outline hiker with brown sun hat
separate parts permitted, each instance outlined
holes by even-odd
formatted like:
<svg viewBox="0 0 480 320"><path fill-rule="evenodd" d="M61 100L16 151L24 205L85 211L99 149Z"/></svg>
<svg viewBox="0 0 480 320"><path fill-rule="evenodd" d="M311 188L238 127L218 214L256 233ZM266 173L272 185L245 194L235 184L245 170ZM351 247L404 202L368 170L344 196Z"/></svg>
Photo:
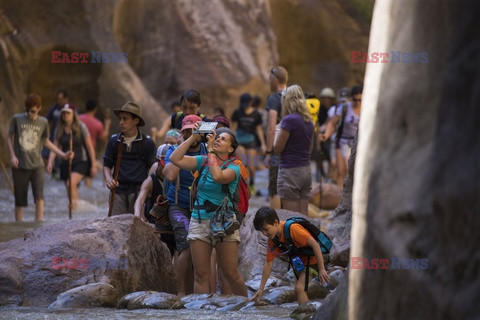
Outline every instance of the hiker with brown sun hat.
<svg viewBox="0 0 480 320"><path fill-rule="evenodd" d="M111 136L107 145L103 159L104 167L104 176L106 185L111 191L111 197L109 215L117 215L127 213L134 213L134 204L140 190L142 182L146 179L149 170L155 161L156 149L154 141L138 129L146 124L142 116L142 110L140 106L134 102L128 101L119 109L112 110L119 119L120 132Z"/></svg>

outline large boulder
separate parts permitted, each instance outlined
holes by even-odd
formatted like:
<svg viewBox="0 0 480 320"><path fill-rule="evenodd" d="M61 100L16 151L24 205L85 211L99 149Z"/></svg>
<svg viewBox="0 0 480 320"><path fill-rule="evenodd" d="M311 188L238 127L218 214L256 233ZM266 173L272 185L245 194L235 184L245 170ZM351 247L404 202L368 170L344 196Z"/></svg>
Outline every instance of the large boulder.
<svg viewBox="0 0 480 320"><path fill-rule="evenodd" d="M406 6L402 1L376 1L369 48L369 52L388 52L401 49L403 63L395 63L389 58L389 63L369 64L366 71L362 116L360 123L358 149L353 197L353 212L351 256L367 259L381 258L402 259L401 270L373 270L351 267L349 279L349 319L478 319L478 302L480 298L479 256L480 228L479 210L480 206L480 151L479 126L480 87L479 58L478 17L480 6L478 1L438 1L410 0ZM412 63L407 53L427 53L427 63ZM408 259L419 259L423 264L414 265L407 263Z"/></svg>
<svg viewBox="0 0 480 320"><path fill-rule="evenodd" d="M101 219L70 221L41 227L25 234L24 239L18 239L0 244L0 305L9 304L43 306L51 303L63 292L83 285L101 282L113 286L117 298L134 291L149 290L176 293L176 279L172 267L170 254L166 246L152 228L130 214Z"/></svg>
<svg viewBox="0 0 480 320"><path fill-rule="evenodd" d="M314 182L312 184L312 188L309 195L309 202L317 207L321 209L330 210L335 209L338 205L342 196L342 189L335 184L329 183L320 183Z"/></svg>

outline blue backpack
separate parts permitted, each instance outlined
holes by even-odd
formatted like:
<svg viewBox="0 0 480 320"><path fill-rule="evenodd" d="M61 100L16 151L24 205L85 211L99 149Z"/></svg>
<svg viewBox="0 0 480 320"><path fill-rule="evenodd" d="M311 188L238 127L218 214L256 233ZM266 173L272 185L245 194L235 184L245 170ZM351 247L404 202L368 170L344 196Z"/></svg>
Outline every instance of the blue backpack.
<svg viewBox="0 0 480 320"><path fill-rule="evenodd" d="M294 246L291 238L290 231L290 226L294 223L298 223L309 232L314 239L316 239L320 246L322 254L328 254L332 246L332 242L330 238L323 232L319 228L314 225L308 220L304 218L300 217L292 217L287 219L284 226L284 233L285 239L287 243L285 244L279 241L277 237L274 238L273 241L276 247L280 248L284 254L288 255L289 261L289 269L293 264L292 259L300 254L306 255L309 257L314 255L313 249L309 246L301 247L299 248ZM309 265L306 266L306 274L305 291L309 291L308 290ZM293 269L297 278L298 276L294 267Z"/></svg>

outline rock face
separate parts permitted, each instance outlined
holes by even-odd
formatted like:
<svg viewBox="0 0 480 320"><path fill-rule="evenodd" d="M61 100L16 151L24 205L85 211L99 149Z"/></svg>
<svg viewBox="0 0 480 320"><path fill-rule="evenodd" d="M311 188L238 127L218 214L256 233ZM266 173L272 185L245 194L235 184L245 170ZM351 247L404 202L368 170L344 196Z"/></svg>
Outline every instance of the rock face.
<svg viewBox="0 0 480 320"><path fill-rule="evenodd" d="M172 293L176 293L176 280L172 269L170 253L153 229L131 215L127 214L104 219L71 221L42 227L25 234L25 240L19 239L0 244L0 305L13 303L20 305L43 306L52 303L60 293L83 285L101 282L113 286L115 291L115 300L128 293L143 290L152 290Z"/></svg>
<svg viewBox="0 0 480 320"><path fill-rule="evenodd" d="M57 3L18 1L0 2L0 94L3 98L0 111L5 117L0 118L0 150L7 148L3 140L12 114L23 111L25 95L31 91L40 94L44 100L43 115L54 102L56 89L65 88L70 92L71 101L83 110L84 101L89 98L98 98L100 107L100 117L110 114L110 109L119 107L128 99L133 99L145 108L147 127L160 125L166 114L166 106L188 88L198 88L202 95L202 112L210 112L216 106L224 106L229 116L238 105L238 97L243 91L259 94L265 99L268 92L267 80L271 67L279 63L289 68L291 82L299 83L308 91L317 94L326 84L335 88L362 82L365 64L351 64L351 50L366 51L369 26L369 13L373 0L358 5L342 0L327 0L321 1L299 0L286 1L256 0L226 1L110 0L106 1L76 0ZM89 62L93 52L128 54L128 63L52 63L51 51L90 53ZM112 130L118 129L118 124L113 120ZM1 153L6 161L8 153Z"/></svg>
<svg viewBox="0 0 480 320"><path fill-rule="evenodd" d="M403 63L369 64L367 68L355 177L353 198L352 257L379 258L427 259L428 268L380 271L351 268L349 282L349 319L478 319L478 302L480 298L479 256L480 224L478 217L480 181L480 143L478 126L480 119L479 39L471 33L478 28L478 15L480 3L475 1L437 1L433 7L429 1L413 0L407 8L396 1L376 1L369 50L373 52L388 52L397 48L409 53L428 52L428 63Z"/></svg>
<svg viewBox="0 0 480 320"><path fill-rule="evenodd" d="M333 243L330 254L330 261L335 265L346 267L349 263L351 240L352 214L352 193L354 181L354 173L357 150L358 132L354 139L350 157L348 163L348 167L347 178L345 179L342 197L338 206L335 210L334 217L329 227L328 233Z"/></svg>

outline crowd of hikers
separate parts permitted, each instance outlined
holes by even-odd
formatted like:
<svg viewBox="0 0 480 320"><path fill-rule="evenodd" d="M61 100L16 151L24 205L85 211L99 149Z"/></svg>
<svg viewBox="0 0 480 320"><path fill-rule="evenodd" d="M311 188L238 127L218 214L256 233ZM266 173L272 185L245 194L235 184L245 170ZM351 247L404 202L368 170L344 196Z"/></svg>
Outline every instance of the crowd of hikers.
<svg viewBox="0 0 480 320"><path fill-rule="evenodd" d="M295 288L299 304L309 301L306 292L309 274L315 273L323 284L329 281L321 254L328 252L328 238L304 221L280 221L275 210L282 208L307 215L312 178L342 185L347 171L347 162L358 125L361 108L362 86L339 89L337 96L331 88L323 88L318 96L304 92L300 85L288 85L288 72L283 66L272 67L269 77L270 94L263 109L261 97L245 93L240 96L238 108L228 118L220 107L210 118L200 112L201 94L195 89L186 90L178 101L171 103L172 115L147 135L142 129L145 124L141 106L131 100L112 112L118 117L120 132L108 136L111 121L108 116L103 123L95 118L97 102L89 99L85 104L85 113L78 115L76 107L68 101L68 93L64 90L57 91L57 102L44 117L39 116L43 101L38 94L29 94L25 101L25 113L15 114L9 127L8 140L14 185L16 221L22 221L22 210L27 204L28 188L31 183L36 208L35 217L38 222L43 220L43 200L44 168L65 183L71 207L75 211L78 199L78 186L83 179L88 186L97 173L96 142L101 139L106 145L103 157L103 175L106 187L110 190L109 216L130 213L147 223L152 224L171 252L178 283L178 296L194 293L216 293L218 283L222 294L248 295L245 283L238 269L239 231L251 194L261 195L255 186L255 172L260 169L269 169L268 205L255 212L254 227L269 238L266 261L260 288L251 299L260 299L276 255L282 253L282 244L291 244L290 249L309 247L310 251L289 250L290 260L298 280ZM317 165L313 175L311 167L312 160Z"/></svg>

